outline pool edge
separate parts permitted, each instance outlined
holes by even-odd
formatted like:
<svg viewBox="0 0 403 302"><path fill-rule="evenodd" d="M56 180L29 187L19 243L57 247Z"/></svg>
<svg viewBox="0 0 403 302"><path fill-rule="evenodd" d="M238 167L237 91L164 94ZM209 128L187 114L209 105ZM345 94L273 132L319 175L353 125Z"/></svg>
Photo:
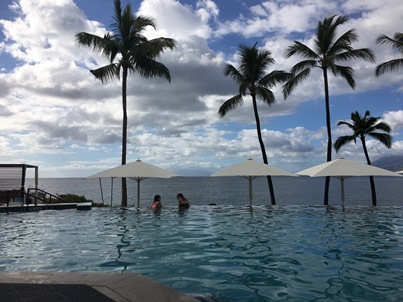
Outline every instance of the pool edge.
<svg viewBox="0 0 403 302"><path fill-rule="evenodd" d="M0 283L14 283L37 284L84 284L88 285L117 302L133 302L137 301L152 302L176 301L191 302L198 302L198 300L140 274L134 273L100 272L39 272L17 271L2 271L0 274Z"/></svg>

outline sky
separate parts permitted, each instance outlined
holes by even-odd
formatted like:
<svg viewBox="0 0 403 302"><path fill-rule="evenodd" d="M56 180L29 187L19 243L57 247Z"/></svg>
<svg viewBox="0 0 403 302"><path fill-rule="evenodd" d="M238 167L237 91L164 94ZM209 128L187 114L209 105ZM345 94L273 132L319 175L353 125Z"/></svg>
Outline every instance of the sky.
<svg viewBox="0 0 403 302"><path fill-rule="evenodd" d="M351 134L347 127L337 126L338 120L350 121L351 113L357 111L363 115L366 110L392 127L393 145L390 149L368 137L367 142L370 159L375 160L382 156L403 155L403 70L387 73L378 78L374 74L376 65L400 56L390 46L376 45L376 38L382 34L390 36L403 30L403 3L399 0L274 0L270 1L244 0L131 0L122 0L122 7L131 2L134 14L154 18L156 29L149 28L144 33L148 38L167 37L175 39L178 46L172 51L167 51L158 59L170 69L172 83L160 78L145 79L135 73L128 78L128 131L127 162L141 160L185 176L206 176L251 157L257 161L262 161L250 97L245 97L243 105L221 118L218 111L223 102L239 92L235 82L223 74L226 63L238 66L238 50L240 45L253 46L256 42L258 48L270 51L275 61L267 72L277 69L288 71L301 57L284 58L286 48L296 40L311 46L317 24L327 16L343 14L351 19L339 29L338 35L354 27L358 35L358 41L353 43L354 48L370 48L376 56L376 64L360 60L347 62L355 71L356 87L353 91L342 78L329 77L332 135L334 141L338 136ZM113 0L0 0L0 163L24 163L39 166L39 177L85 177L120 164L122 119L121 83L117 80L104 85L88 71L108 64L108 60L87 47L79 47L75 39L77 32L87 32L102 36L111 29L113 13ZM292 172L296 172L326 161L327 135L325 125L325 105L321 69L314 69L310 77L298 86L285 101L280 86L273 88L277 102L271 106L258 102L262 133L270 165ZM341 157L365 162L361 145L352 143L333 153L333 158Z"/></svg>

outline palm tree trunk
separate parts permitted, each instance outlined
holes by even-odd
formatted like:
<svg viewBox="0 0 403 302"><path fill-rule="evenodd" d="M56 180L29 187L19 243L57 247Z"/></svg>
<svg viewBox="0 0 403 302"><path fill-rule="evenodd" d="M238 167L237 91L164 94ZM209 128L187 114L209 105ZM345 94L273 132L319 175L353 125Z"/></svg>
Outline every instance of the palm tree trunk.
<svg viewBox="0 0 403 302"><path fill-rule="evenodd" d="M123 68L122 85L122 99L123 115L122 138L122 155L121 164L124 165L126 164L127 142L127 77L128 73L127 68ZM122 178L122 197L121 206L123 207L127 207L127 187L126 178Z"/></svg>
<svg viewBox="0 0 403 302"><path fill-rule="evenodd" d="M264 164L268 164L267 156L265 146L262 138L260 125L260 121L257 108L256 96L252 95L253 106L256 124L258 138L262 154ZM269 190L271 200L271 204L274 205L276 204L274 192L274 189L271 177L268 174L267 179Z"/></svg>
<svg viewBox="0 0 403 302"><path fill-rule="evenodd" d="M327 69L323 67L324 84L325 96L326 118L327 133L328 137L327 152L327 162L331 161L332 159L332 142L331 131L330 112L329 91L328 84L328 80ZM326 177L325 183L324 200L324 205L328 205L330 177Z"/></svg>
<svg viewBox="0 0 403 302"><path fill-rule="evenodd" d="M376 206L377 204L376 190L375 185L374 178L373 176L369 176L371 189L372 203L373 206ZM364 151L364 152L368 165L371 165L371 161L370 161L364 137L360 137Z"/></svg>

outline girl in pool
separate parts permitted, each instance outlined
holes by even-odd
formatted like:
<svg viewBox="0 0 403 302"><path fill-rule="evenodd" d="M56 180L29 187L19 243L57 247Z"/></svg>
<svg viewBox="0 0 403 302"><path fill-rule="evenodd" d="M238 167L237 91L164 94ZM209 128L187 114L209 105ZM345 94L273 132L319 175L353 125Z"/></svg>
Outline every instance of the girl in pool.
<svg viewBox="0 0 403 302"><path fill-rule="evenodd" d="M161 196L159 195L155 195L153 203L151 206L151 209L161 209L162 207L161 200Z"/></svg>
<svg viewBox="0 0 403 302"><path fill-rule="evenodd" d="M189 208L190 206L189 202L184 196L182 193L178 193L177 195L178 203L178 207L181 209L185 208Z"/></svg>

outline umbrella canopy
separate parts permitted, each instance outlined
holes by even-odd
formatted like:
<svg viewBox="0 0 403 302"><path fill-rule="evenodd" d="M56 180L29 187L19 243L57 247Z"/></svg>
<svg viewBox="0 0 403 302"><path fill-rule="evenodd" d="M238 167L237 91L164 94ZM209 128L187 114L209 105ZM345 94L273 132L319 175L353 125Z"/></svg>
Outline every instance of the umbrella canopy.
<svg viewBox="0 0 403 302"><path fill-rule="evenodd" d="M373 166L367 164L349 160L342 158L340 158L335 160L320 164L316 166L298 172L295 174L302 175L307 175L313 177L321 177L330 176L338 178L341 180L341 198L342 206L344 206L344 179L354 176L403 176L395 172Z"/></svg>
<svg viewBox="0 0 403 302"><path fill-rule="evenodd" d="M298 176L294 174L284 170L279 169L269 165L259 162L255 162L251 157L249 159L241 163L234 165L215 173L211 175L212 177L227 176L241 176L247 178L249 183L249 196L250 206L252 206L252 201L253 197L252 190L252 180L257 177L264 176Z"/></svg>
<svg viewBox="0 0 403 302"><path fill-rule="evenodd" d="M140 181L150 178L168 178L178 176L180 176L167 170L145 163L139 159L133 162L123 165L109 169L87 177L88 178L102 178L109 177L114 178L118 177L125 178L131 178L136 180L138 184L137 189L138 196L137 203L137 207L140 208Z"/></svg>

